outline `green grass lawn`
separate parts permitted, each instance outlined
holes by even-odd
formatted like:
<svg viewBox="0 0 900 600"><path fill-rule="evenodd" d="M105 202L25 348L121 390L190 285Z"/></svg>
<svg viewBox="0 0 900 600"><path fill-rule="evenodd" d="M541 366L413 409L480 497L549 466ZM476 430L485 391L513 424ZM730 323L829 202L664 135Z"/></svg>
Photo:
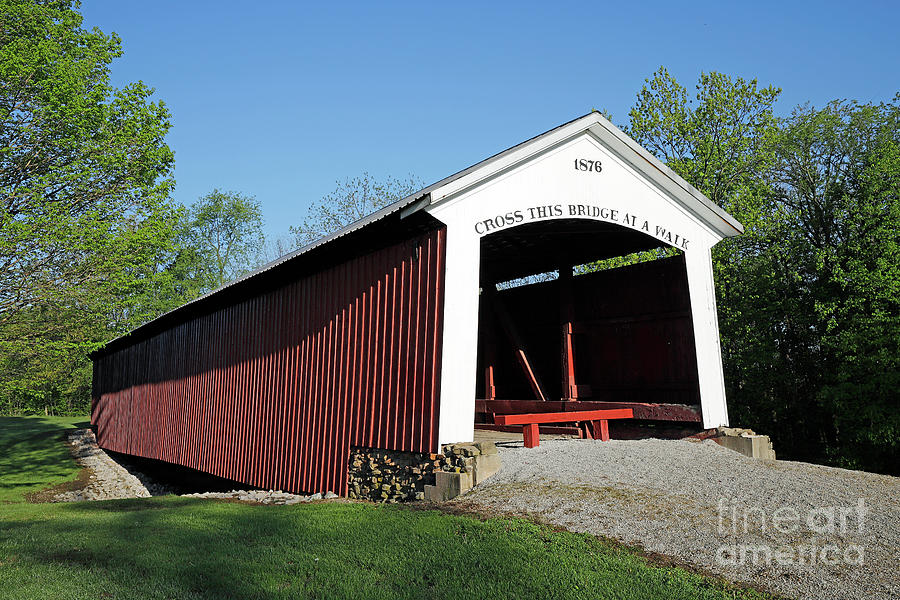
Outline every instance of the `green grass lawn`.
<svg viewBox="0 0 900 600"><path fill-rule="evenodd" d="M586 535L555 531L523 520L507 519L480 520L438 512L363 503L331 502L285 506L268 506L175 497L61 504L35 504L9 501L25 489L54 484L75 472L69 457L56 451L59 432L72 422L3 419L0 427L20 429L21 434L0 430L2 448L26 451L21 460L4 454L0 480L18 493L4 489L8 503L0 505L0 598L386 598L660 598L766 598L760 593L735 589L720 581L678 569L653 566L637 553ZM47 448L42 451L31 439L43 439ZM29 478L27 464L33 460L35 471Z"/></svg>
<svg viewBox="0 0 900 600"><path fill-rule="evenodd" d="M38 491L63 482L74 480L79 470L64 442L68 429L89 427L89 417L0 417L0 503L23 501L26 494Z"/></svg>

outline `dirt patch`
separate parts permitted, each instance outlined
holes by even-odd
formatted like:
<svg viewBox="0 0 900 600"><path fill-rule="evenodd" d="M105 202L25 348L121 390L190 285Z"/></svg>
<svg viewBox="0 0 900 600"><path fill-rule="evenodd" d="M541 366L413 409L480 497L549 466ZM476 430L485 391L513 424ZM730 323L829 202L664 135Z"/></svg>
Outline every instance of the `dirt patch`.
<svg viewBox="0 0 900 600"><path fill-rule="evenodd" d="M57 501L56 499L58 495L68 493L82 492L87 489L95 472L88 466L83 466L76 475L74 480L63 482L38 491L25 494L25 501L31 503L45 503ZM78 450L70 437L63 434L59 434L59 441L65 443L70 453L77 461L79 456ZM38 434L33 437L41 437L46 434Z"/></svg>
<svg viewBox="0 0 900 600"><path fill-rule="evenodd" d="M59 494L84 491L90 483L93 472L90 468L82 467L77 474L74 480L61 483L39 491L26 494L25 498L28 503L43 503L54 502Z"/></svg>

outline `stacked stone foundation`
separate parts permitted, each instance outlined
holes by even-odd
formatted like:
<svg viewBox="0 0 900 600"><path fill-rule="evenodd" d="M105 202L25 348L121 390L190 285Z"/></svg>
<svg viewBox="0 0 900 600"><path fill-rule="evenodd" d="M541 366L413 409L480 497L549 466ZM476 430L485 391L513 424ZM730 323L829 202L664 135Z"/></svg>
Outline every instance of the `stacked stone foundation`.
<svg viewBox="0 0 900 600"><path fill-rule="evenodd" d="M491 442L444 445L438 454L406 452L352 446L348 466L349 498L393 503L420 500L443 501L465 492L499 470L500 461L496 446Z"/></svg>

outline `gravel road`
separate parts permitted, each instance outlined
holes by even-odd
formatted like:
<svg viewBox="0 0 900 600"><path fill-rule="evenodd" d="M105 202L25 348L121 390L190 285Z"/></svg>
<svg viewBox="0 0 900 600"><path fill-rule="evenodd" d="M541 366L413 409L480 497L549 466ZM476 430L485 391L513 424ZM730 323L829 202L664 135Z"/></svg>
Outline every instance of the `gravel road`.
<svg viewBox="0 0 900 600"><path fill-rule="evenodd" d="M532 450L520 446L501 448L502 470L486 482L450 503L464 509L497 514L524 514L575 531L611 537L727 578L788 597L826 599L900 598L900 478L787 461L765 461L747 457L710 442L655 440L597 442L589 440L549 440Z"/></svg>

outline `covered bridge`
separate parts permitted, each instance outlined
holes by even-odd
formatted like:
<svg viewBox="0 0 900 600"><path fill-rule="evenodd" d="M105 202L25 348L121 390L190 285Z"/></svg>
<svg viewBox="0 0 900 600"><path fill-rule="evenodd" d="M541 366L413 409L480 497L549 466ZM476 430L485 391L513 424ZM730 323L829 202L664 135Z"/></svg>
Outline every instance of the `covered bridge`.
<svg viewBox="0 0 900 600"><path fill-rule="evenodd" d="M102 448L182 465L255 486L295 491L347 493L347 463L351 446L430 454L445 444L472 440L475 427L495 428L494 415L570 408L632 406L638 423L676 422L704 429L728 424L722 370L710 249L723 238L740 234L741 225L601 116L593 112L522 143L443 180L148 323L95 352L92 421ZM588 273L579 265L654 249L663 259ZM550 271L559 275L526 285L507 283Z"/></svg>

